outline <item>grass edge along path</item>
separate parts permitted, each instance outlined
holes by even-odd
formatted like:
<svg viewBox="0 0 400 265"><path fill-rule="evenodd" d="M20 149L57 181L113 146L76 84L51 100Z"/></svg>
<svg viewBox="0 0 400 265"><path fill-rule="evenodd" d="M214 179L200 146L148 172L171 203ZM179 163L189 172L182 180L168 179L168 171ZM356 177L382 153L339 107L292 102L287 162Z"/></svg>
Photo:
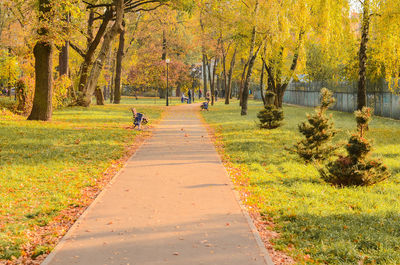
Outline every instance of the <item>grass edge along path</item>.
<svg viewBox="0 0 400 265"><path fill-rule="evenodd" d="M273 230L274 224L269 220L264 220L260 214L260 210L258 209L256 204L249 205L246 198L252 195L250 193L246 188L249 184L249 180L246 176L244 168L238 167L236 166L230 161L229 156L226 151L223 139L223 135L220 128L208 123L203 115L198 115L205 126L216 149L224 166L226 169L235 188L238 192L241 201L245 206L248 213L257 229L260 236L274 264L293 264L294 262L293 258L288 255L283 251L274 249L271 240L279 237L279 234Z"/></svg>
<svg viewBox="0 0 400 265"><path fill-rule="evenodd" d="M290 254L298 264L400 264L400 181L399 177L400 167L400 142L400 122L386 118L374 117L370 127L369 138L375 139L375 156L382 157L394 176L389 180L372 187L344 188L335 188L323 182L312 165L306 165L293 154L289 153L283 149L291 146L301 138L297 130L297 124L305 119L305 113L311 113L314 109L295 106L285 106L285 124L282 128L270 131L258 129L256 114L262 108L259 102L251 102L248 117L241 117L235 101L232 107L218 104L208 112L203 112L204 118L216 132L217 143L223 150L223 159L233 180L243 195L243 201L251 209L257 209L262 217L263 225L268 230L276 231L279 235L271 240L274 249ZM354 117L351 113L332 112L336 126L343 131L337 136L337 141L344 142L356 127ZM275 259L276 264L285 263Z"/></svg>
<svg viewBox="0 0 400 265"><path fill-rule="evenodd" d="M13 133L20 134L21 140L20 145L24 145L26 142L35 143L35 139L30 139L29 131L33 136L38 135L38 130L48 127L50 131L56 128L61 131L66 127L66 136L62 132L54 142L51 138L52 145L57 145L61 148L88 143L105 145L100 151L110 150L110 158L100 163L97 170L90 157L83 155L84 149L76 152L76 156L82 156L82 160L77 159L76 175L79 182L65 186L66 193L73 189L75 198L60 208L50 210L44 223L43 211L39 214L25 214L21 216L14 216L2 207L3 216L0 220L0 254L7 254L7 250L11 250L8 259L0 259L0 264L40 264L82 213L91 203L146 139L150 137L152 133L151 128L161 120L163 107L143 104L135 106L150 117L150 124L147 128L139 133L135 130L130 129L132 115L129 109L132 105L128 104L115 106L109 105L100 107L95 106L88 109L80 108L69 108L56 112L53 121L47 123L26 121L21 117L3 111L0 120L0 129L7 130L6 125L13 129ZM25 154L11 147L7 148L7 143L1 143L0 148L0 158L4 161L0 166L0 190L3 195L8 192L18 192L17 185L26 186L30 185L24 176L27 172L21 170L29 164L28 159L35 159L36 153L28 149ZM15 203L14 208L35 208L29 205L29 201L24 202L22 198L17 197L10 204ZM39 209L55 198L44 199L40 198L36 204L40 203ZM5 182L9 173L14 172L10 177L14 183L13 188ZM101 134L109 136L117 135L122 137L119 139L102 139ZM63 184L57 183L57 190L53 190L54 195L63 189ZM79 136L80 138L66 145L66 137L71 142L71 134L74 139ZM17 240L19 247L15 249L11 240ZM33 165L29 165L31 169L39 166L33 160ZM15 155L21 156L20 160L13 162ZM64 177L74 179L73 172ZM74 148L67 148L68 152L75 152ZM48 174L49 169L44 168L43 174ZM9 201L13 200L13 195L8 194ZM50 174L59 174L50 170ZM14 163L21 163L16 168ZM76 129L78 136L74 137ZM7 162L7 153L10 158ZM19 230L15 229L17 223ZM13 229L18 232L13 234ZM40 193L34 196L40 197ZM88 170L83 169L87 166Z"/></svg>

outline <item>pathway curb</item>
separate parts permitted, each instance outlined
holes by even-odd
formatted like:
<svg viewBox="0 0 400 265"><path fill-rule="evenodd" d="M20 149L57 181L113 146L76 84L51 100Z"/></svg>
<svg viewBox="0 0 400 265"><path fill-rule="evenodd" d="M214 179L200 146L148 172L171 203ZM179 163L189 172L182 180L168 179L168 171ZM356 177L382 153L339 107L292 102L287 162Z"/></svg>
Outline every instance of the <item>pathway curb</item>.
<svg viewBox="0 0 400 265"><path fill-rule="evenodd" d="M239 192L236 190L228 171L227 170L215 145L213 141L212 140L212 133L208 129L207 127L209 126L205 121L201 113L198 113L202 122L206 127L209 138L218 156L219 161L222 165L226 174L229 178L229 184L232 191L234 195L236 200L239 205L244 216L252 232L258 246L263 255L265 261L267 265L275 265L272 260L267 250L263 241L262 240L257 228L254 223L248 212L247 208L243 205Z"/></svg>

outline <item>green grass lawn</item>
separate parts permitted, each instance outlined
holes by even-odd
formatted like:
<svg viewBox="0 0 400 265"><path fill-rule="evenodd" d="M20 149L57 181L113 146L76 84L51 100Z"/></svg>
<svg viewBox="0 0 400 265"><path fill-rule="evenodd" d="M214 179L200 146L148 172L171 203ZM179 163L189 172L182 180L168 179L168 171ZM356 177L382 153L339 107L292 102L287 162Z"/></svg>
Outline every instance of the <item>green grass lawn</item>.
<svg viewBox="0 0 400 265"><path fill-rule="evenodd" d="M238 105L236 101L228 107L219 103L208 112L203 112L206 121L214 127L224 146L226 156L235 168L240 168L249 184L245 189L250 194L247 198L247 204L259 207L261 215L277 224L274 229L280 232L280 238L273 241L275 248L287 252L300 263L315 264L400 264L400 122L384 118L374 117L368 135L375 143L375 155L382 158L394 174L390 180L371 187L335 188L323 182L320 178L316 169L311 165L305 165L297 156L285 151L284 147L291 147L301 137L297 129L297 124L305 119L305 115L312 112L312 108L284 106L285 122L283 127L271 131L259 129L256 124L258 111L262 108L259 102L250 102L248 117L241 117ZM354 116L348 113L332 112L336 126L343 131L336 137L336 141L346 141L356 126Z"/></svg>
<svg viewBox="0 0 400 265"><path fill-rule="evenodd" d="M44 226L53 220L61 211L81 204L82 191L87 187L94 186L105 170L126 154L126 147L134 142L138 131L127 129L132 123L132 115L129 109L133 104L129 99L124 99L121 105L94 106L87 109L76 107L55 111L52 122L43 122L29 121L17 116L5 115L0 108L0 259L9 259L13 256L18 257L21 253L21 246L28 242L28 233L37 227ZM163 107L157 106L151 106L151 101L141 101L136 107L139 112L144 112L153 122L160 118Z"/></svg>

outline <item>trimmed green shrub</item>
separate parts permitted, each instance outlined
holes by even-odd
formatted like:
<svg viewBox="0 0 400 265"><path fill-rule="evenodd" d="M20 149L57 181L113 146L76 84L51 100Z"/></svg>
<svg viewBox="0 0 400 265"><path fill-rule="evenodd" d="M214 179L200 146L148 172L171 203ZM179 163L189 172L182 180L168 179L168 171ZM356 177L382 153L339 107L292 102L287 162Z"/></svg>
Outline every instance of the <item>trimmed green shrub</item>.
<svg viewBox="0 0 400 265"><path fill-rule="evenodd" d="M335 161L331 162L324 168L318 169L323 179L327 182L337 186L369 186L385 180L391 176L391 174L381 160L369 158L370 153L372 149L372 145L365 135L368 130L368 125L371 119L371 109L365 107L360 111L356 111L355 113L357 124L357 132L351 136L347 145L346 148L348 155L345 157L341 156Z"/></svg>
<svg viewBox="0 0 400 265"><path fill-rule="evenodd" d="M263 129L274 129L280 127L282 124L282 120L284 119L283 110L278 108L272 103L275 96L275 94L271 91L267 91L266 93L266 97L267 103L264 107L264 109L259 112L257 116L259 118L260 122L259 126Z"/></svg>
<svg viewBox="0 0 400 265"><path fill-rule="evenodd" d="M332 95L332 92L325 88L323 88L320 95L321 101L320 106L316 108L314 115L307 115L307 121L301 123L298 127L300 133L304 135L305 138L297 143L294 147L294 152L298 154L304 161L309 162L316 160L317 161L322 161L330 158L338 147L329 143L338 131L334 129L334 125L332 121L332 116L326 116L326 112L330 106L334 104L335 100Z"/></svg>

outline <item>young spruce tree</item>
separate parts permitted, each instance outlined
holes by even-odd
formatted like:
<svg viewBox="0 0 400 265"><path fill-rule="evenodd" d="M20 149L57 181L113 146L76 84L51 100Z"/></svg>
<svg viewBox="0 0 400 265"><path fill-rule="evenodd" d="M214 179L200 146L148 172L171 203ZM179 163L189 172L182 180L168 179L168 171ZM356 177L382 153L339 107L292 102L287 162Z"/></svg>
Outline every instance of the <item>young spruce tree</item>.
<svg viewBox="0 0 400 265"><path fill-rule="evenodd" d="M281 126L281 123L284 118L283 112L282 109L276 107L273 103L276 95L271 91L267 91L265 96L266 100L266 104L264 107L264 109L259 112L257 116L259 118L260 122L260 128L265 129L273 129L277 128Z"/></svg>
<svg viewBox="0 0 400 265"><path fill-rule="evenodd" d="M329 158L333 153L338 148L330 143L330 142L337 132L334 128L331 116L327 116L326 112L330 106L334 104L335 100L332 95L332 92L325 88L322 88L320 97L321 101L320 106L316 108L314 115L307 115L307 121L301 123L298 127L300 132L306 138L298 142L294 147L294 151L306 162L317 161L323 161Z"/></svg>
<svg viewBox="0 0 400 265"><path fill-rule="evenodd" d="M348 143L345 147L348 154L346 157L341 156L335 161L329 163L325 169L320 169L319 171L323 179L327 182L337 186L367 186L375 184L389 178L391 174L385 165L379 160L370 158L369 156L372 149L372 145L365 135L369 128L368 125L371 119L371 108L363 107L362 111L356 111L355 113L357 124L357 132L351 136Z"/></svg>

